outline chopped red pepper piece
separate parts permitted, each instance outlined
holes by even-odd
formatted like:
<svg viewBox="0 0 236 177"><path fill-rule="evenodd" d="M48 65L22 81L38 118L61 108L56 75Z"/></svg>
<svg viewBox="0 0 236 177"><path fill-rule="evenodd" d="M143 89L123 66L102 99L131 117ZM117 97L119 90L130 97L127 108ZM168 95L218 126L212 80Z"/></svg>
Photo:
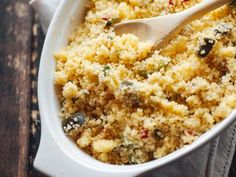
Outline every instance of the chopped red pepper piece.
<svg viewBox="0 0 236 177"><path fill-rule="evenodd" d="M102 17L103 20L107 21L110 20L106 17Z"/></svg>
<svg viewBox="0 0 236 177"><path fill-rule="evenodd" d="M174 5L173 0L169 0L169 5Z"/></svg>
<svg viewBox="0 0 236 177"><path fill-rule="evenodd" d="M148 138L148 135L149 131L145 129L142 129L141 132L141 138Z"/></svg>
<svg viewBox="0 0 236 177"><path fill-rule="evenodd" d="M193 136L197 135L196 134L193 130L190 129L186 131L187 134Z"/></svg>

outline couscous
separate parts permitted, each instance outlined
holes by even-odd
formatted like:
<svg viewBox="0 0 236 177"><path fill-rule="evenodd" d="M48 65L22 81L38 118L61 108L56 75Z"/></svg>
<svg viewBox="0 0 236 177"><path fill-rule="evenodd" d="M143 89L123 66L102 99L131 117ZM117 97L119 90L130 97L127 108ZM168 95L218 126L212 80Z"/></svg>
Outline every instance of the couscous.
<svg viewBox="0 0 236 177"><path fill-rule="evenodd" d="M136 36L131 34L115 35L113 24L130 19L145 18L179 12L201 2L200 0L93 0L87 4L88 11L83 24L75 29L69 40L69 45L55 54L56 66L55 83L61 108L60 115L64 131L80 148L93 157L103 162L113 164L138 164L160 158L182 147L190 144L202 134L229 115L232 110L236 108L236 5L225 6L206 15L202 18L194 21L185 27L182 31L160 50L152 50L152 43L140 41Z"/></svg>

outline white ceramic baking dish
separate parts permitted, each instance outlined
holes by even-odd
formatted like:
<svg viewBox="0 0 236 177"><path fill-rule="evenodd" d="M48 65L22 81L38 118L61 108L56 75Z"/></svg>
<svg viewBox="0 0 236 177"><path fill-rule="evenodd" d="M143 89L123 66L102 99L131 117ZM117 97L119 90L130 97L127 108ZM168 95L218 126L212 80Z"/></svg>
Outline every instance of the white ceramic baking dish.
<svg viewBox="0 0 236 177"><path fill-rule="evenodd" d="M59 110L59 105L55 94L54 85L54 79L55 63L53 57L54 53L64 47L67 43L69 35L75 26L83 20L84 16L84 8L86 1L84 0L62 0L55 14L48 31L45 42L42 54L39 73L38 88L38 96L42 127L42 130L40 146L34 163L35 168L51 176L57 177L61 176L66 177L133 177L151 169L157 169L193 152L201 146L207 143L219 134L230 125L232 124L236 117L236 110L230 116L203 135L190 145L174 152L160 159L146 163L137 165L126 165L122 166L105 164L94 159L79 149L63 132L58 114Z"/></svg>

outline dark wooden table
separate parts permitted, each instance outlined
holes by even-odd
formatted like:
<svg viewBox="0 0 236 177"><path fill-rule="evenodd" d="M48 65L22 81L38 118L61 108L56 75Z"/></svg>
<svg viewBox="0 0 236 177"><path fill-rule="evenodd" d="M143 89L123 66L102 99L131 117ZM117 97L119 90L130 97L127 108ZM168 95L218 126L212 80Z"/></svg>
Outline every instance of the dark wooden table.
<svg viewBox="0 0 236 177"><path fill-rule="evenodd" d="M0 5L0 177L44 177L46 176L36 171L32 166L33 161L39 144L40 136L40 120L37 102L37 77L40 55L44 39L44 35L39 25L38 19L28 4L28 0L1 0ZM229 177L236 177L236 157L235 155L230 172Z"/></svg>

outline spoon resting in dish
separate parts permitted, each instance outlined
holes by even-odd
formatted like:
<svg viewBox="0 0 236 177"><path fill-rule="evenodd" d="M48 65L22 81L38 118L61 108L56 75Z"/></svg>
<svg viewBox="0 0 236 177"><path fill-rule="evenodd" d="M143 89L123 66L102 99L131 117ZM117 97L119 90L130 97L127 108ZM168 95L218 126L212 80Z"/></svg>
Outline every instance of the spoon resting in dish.
<svg viewBox="0 0 236 177"><path fill-rule="evenodd" d="M151 41L154 45L154 47L158 49L171 39L175 35L187 24L196 19L224 5L232 3L235 0L203 0L203 2L188 9L178 13L155 17L151 18L147 18L134 20L130 20L123 22L119 23L114 26L116 34L120 35L124 33L130 33L135 35L142 41Z"/></svg>

